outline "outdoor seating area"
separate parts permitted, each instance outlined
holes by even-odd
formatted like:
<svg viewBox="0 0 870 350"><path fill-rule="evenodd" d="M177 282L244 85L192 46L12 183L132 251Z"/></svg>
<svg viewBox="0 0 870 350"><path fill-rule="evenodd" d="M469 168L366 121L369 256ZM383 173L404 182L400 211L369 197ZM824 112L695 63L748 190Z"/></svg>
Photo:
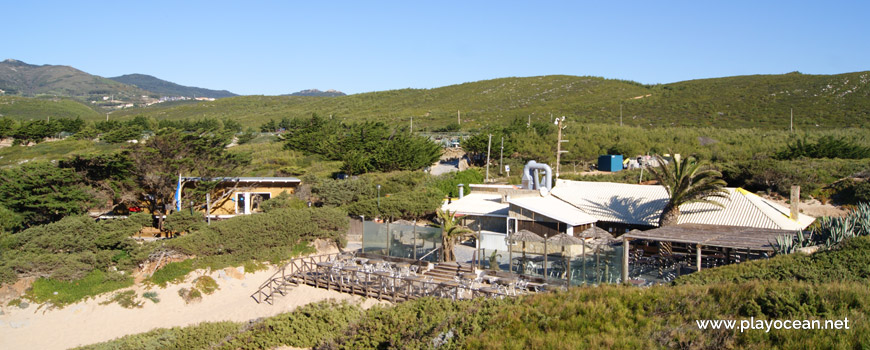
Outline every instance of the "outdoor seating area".
<svg viewBox="0 0 870 350"><path fill-rule="evenodd" d="M301 284L395 302L415 299L430 296L456 300L482 297L499 298L543 291L547 289L547 284L513 276L496 276L477 273L458 264L431 264L427 262L362 254L342 253L301 258L292 260L268 280L251 296L257 303L266 302L271 304L276 293L282 295L290 288Z"/></svg>
<svg viewBox="0 0 870 350"><path fill-rule="evenodd" d="M636 285L644 285L669 282L680 276L709 268L752 260L770 258L774 253L773 243L779 236L795 234L793 231L717 225L681 224L644 231L632 231L623 236L624 245L629 247L625 259L628 266L629 281Z"/></svg>

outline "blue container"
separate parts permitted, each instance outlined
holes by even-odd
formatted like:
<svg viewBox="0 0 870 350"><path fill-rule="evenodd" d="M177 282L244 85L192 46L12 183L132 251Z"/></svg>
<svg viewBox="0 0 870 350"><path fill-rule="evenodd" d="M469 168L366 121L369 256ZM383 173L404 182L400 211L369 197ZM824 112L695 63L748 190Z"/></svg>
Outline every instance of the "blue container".
<svg viewBox="0 0 870 350"><path fill-rule="evenodd" d="M623 169L623 155L601 155L598 159L598 169L601 171L617 172Z"/></svg>

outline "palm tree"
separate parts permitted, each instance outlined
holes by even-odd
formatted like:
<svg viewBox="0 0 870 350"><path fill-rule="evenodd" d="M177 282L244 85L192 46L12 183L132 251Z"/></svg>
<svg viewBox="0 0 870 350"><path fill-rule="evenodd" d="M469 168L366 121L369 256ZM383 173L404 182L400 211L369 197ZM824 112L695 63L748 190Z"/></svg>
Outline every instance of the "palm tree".
<svg viewBox="0 0 870 350"><path fill-rule="evenodd" d="M454 248L455 243L459 238L467 236L473 233L472 229L459 225L453 213L448 210L444 211L438 209L436 213L441 222L442 233L441 260L442 262L455 261Z"/></svg>
<svg viewBox="0 0 870 350"><path fill-rule="evenodd" d="M696 161L694 157L690 157L683 159L678 155L674 156L673 161L669 164L660 155L655 156L660 166L648 168L658 181L667 191L669 199L660 216L659 221L659 227L677 224L680 213L680 205L694 203L709 203L724 208L723 204L710 198L723 198L728 199L729 193L725 188L726 182L721 179L722 174L718 171L707 168L702 168L700 163Z"/></svg>

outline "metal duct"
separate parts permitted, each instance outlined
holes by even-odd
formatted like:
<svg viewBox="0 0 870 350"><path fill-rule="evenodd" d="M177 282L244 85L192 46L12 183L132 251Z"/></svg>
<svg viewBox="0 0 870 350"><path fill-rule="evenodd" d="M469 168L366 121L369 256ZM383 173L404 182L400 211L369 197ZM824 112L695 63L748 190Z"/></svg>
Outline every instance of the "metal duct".
<svg viewBox="0 0 870 350"><path fill-rule="evenodd" d="M539 190L543 189L547 192L551 191L552 183L552 171L549 165L530 160L523 168L522 185L523 189L528 189ZM542 170L545 172L543 183L541 181L539 171ZM530 172L534 169L534 173Z"/></svg>

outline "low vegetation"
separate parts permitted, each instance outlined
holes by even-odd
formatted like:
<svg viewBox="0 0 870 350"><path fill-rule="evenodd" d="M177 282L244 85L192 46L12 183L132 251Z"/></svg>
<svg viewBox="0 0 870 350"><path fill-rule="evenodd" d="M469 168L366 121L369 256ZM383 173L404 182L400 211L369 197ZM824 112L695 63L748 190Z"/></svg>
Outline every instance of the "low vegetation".
<svg viewBox="0 0 870 350"><path fill-rule="evenodd" d="M103 302L99 303L102 305L107 305L113 303L118 303L122 307L130 309L137 308L141 308L145 305L142 301L137 299L137 293L132 290L128 290L124 291L115 293L112 297Z"/></svg>
<svg viewBox="0 0 870 350"><path fill-rule="evenodd" d="M119 289L128 287L133 285L133 278L128 275L121 274L117 272L104 272L100 270L93 270L81 278L70 280L68 281L50 278L42 278L35 280L30 289L26 292L25 297L34 302L42 304L49 304L60 307L77 302L84 299Z"/></svg>

